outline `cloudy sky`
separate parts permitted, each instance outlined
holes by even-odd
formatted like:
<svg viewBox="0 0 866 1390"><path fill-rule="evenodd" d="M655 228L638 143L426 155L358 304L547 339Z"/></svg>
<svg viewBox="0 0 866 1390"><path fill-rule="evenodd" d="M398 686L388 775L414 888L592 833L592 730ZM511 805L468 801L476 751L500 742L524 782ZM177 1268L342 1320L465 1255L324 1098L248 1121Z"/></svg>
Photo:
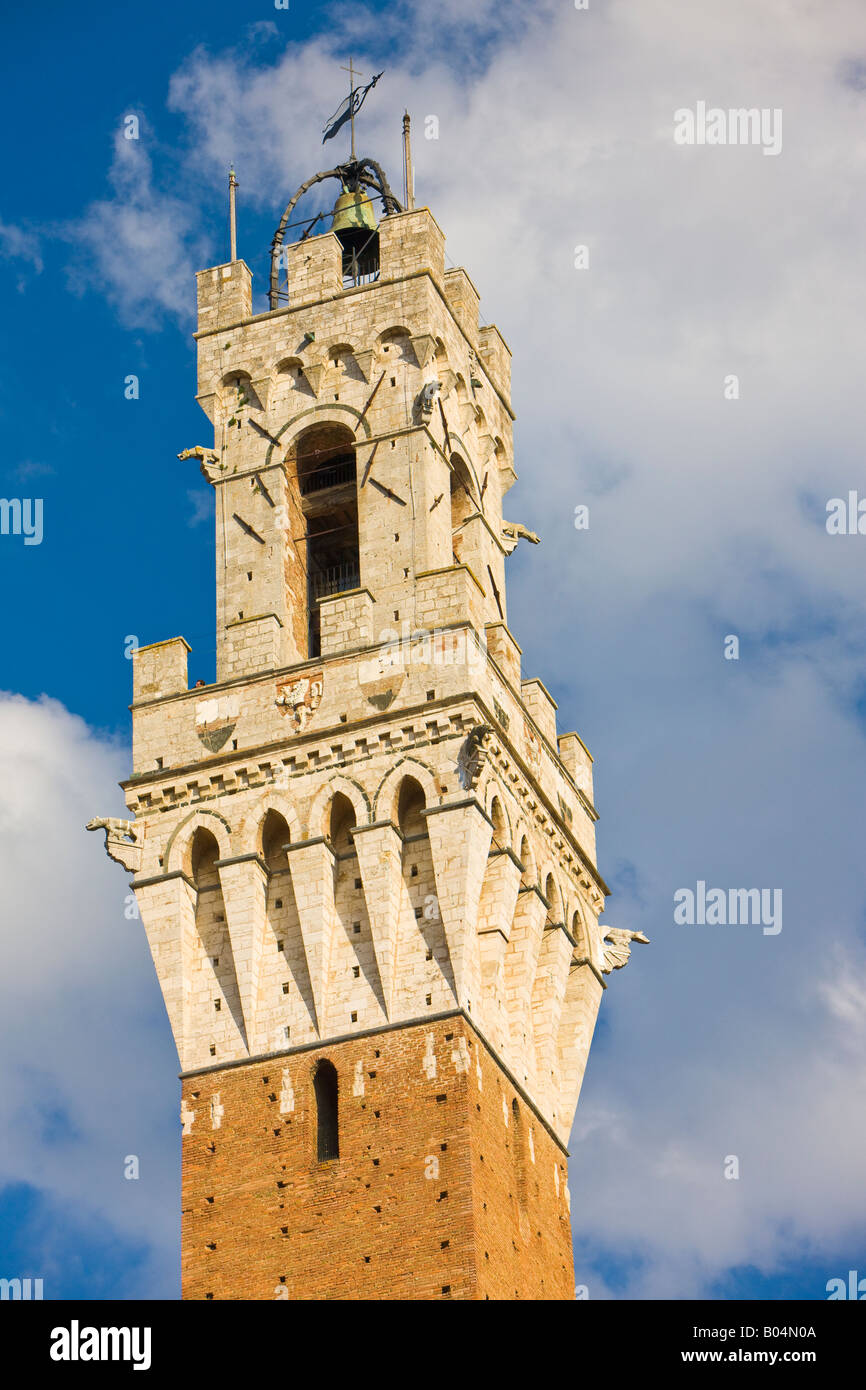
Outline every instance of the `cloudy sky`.
<svg viewBox="0 0 866 1390"><path fill-rule="evenodd" d="M0 217L0 305L11 343L0 382L2 496L44 500L43 543L0 535L4 591L0 713L0 858L4 968L0 975L0 1274L44 1276L50 1296L177 1297L179 1223L177 1061L140 923L127 915L127 881L82 827L91 814L120 814L129 756L130 635L144 643L183 633L192 644L191 677L214 676L213 539L207 487L176 452L209 436L194 397L194 270L227 259L224 177L233 160L240 184L239 242L263 306L270 235L292 190L325 162L320 129L343 95L342 62L386 74L364 107L361 144L400 182L401 112L414 116L416 192L445 230L450 263L465 265L513 352L518 473L506 511L543 537L509 561L509 616L529 675L540 675L559 702L560 729L577 729L595 757L600 869L613 890L605 920L651 937L609 981L570 1147L576 1277L593 1298L696 1297L826 1298L826 1281L866 1265L866 898L862 841L866 719L866 535L828 535L827 501L865 488L863 400L866 12L858 0L617 0L385 4L291 2L289 10L213 3L77 10L55 1L5 18L4 185ZM674 924L674 893L697 885L782 890L782 928ZM782 147L676 143L675 112L699 106L774 110ZM122 1178L127 1154L140 1156L140 1180ZM139 376L140 399L124 399L126 375ZM127 116L139 118L139 140L122 138ZM589 507L589 529L572 524L579 505Z"/></svg>

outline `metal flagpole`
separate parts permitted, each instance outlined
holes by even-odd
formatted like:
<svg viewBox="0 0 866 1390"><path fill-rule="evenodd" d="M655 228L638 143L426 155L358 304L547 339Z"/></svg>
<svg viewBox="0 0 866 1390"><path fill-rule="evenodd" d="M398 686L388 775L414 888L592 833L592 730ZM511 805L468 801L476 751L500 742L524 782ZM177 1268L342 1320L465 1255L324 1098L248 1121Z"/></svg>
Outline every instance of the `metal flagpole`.
<svg viewBox="0 0 866 1390"><path fill-rule="evenodd" d="M350 56L349 66L343 65L343 70L347 70L350 75L350 92L349 101L351 132L351 158L354 163L356 157L355 152L355 128L354 119L355 115L354 102L354 76L361 74L354 71L353 64L353 60Z"/></svg>
<svg viewBox="0 0 866 1390"><path fill-rule="evenodd" d="M237 259L236 214L236 195L235 191L238 186L233 167L231 167L229 178L229 209L230 231L230 259L233 264Z"/></svg>

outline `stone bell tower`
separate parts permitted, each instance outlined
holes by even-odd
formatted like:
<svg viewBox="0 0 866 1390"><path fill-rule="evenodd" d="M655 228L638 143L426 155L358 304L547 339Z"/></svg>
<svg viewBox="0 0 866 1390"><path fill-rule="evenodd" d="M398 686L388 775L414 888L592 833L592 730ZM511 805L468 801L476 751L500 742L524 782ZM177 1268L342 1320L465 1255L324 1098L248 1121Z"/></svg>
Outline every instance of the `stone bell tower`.
<svg viewBox="0 0 866 1390"><path fill-rule="evenodd" d="M606 888L596 869L591 757L576 733L557 733L555 703L539 679L522 676L520 648L507 623L505 561L527 530L502 518L503 497L514 481L509 349L495 326L479 327L479 296L464 269L445 269L443 234L428 208L403 210L373 160L352 161L333 172L343 184L331 230L287 243L295 196L274 239L269 311L253 312L250 269L240 258L198 273L198 400L214 428L214 446L190 449L216 494L217 661L214 685L188 689L187 645L182 636L139 649L134 660L133 775L124 785L131 821L100 821L109 854L129 869L180 1058L183 1132L183 1295L190 1299L569 1299L574 1293L565 1150L607 973L625 963L634 934L598 927Z"/></svg>

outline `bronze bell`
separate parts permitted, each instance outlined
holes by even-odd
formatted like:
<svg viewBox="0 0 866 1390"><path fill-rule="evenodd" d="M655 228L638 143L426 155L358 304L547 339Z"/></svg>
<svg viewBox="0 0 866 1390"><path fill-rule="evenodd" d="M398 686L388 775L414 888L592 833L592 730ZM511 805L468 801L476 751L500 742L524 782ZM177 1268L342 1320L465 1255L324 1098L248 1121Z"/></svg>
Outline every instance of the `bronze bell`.
<svg viewBox="0 0 866 1390"><path fill-rule="evenodd" d="M371 199L360 188L351 192L345 187L335 203L331 230L343 239L340 234L363 231L368 234L376 230L377 224Z"/></svg>

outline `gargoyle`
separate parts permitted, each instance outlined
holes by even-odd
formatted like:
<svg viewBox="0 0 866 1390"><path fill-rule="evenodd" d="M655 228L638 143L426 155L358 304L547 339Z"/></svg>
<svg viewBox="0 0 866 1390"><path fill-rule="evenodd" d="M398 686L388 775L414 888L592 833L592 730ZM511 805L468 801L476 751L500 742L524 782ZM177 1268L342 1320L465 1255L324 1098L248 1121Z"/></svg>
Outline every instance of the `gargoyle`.
<svg viewBox="0 0 866 1390"><path fill-rule="evenodd" d="M514 551L520 539L526 539L533 544L538 544L540 540L539 536L528 529L520 523L512 523L502 520L501 535L504 549L509 556Z"/></svg>
<svg viewBox="0 0 866 1390"><path fill-rule="evenodd" d="M223 471L223 467L220 463L219 455L215 450L206 448L202 446L195 446L180 452L177 457L180 461L192 457L199 459L201 473L209 482L213 482L218 475Z"/></svg>
<svg viewBox="0 0 866 1390"><path fill-rule="evenodd" d="M603 959L602 972L608 975L614 969L620 969L627 963L630 957L631 942L635 941L644 944L649 944L649 939L643 933L630 931L625 929L610 928L606 932L604 939Z"/></svg>
<svg viewBox="0 0 866 1390"><path fill-rule="evenodd" d="M459 780L464 790L472 790L481 771L484 759L483 742L487 735L493 732L492 727L482 723L471 730L458 752L457 767Z"/></svg>
<svg viewBox="0 0 866 1390"><path fill-rule="evenodd" d="M105 830L105 848L109 858L119 863L131 873L137 873L140 868L141 856L141 846L137 842L133 821L113 818L94 818L88 822L86 827L87 831Z"/></svg>
<svg viewBox="0 0 866 1390"><path fill-rule="evenodd" d="M441 382L436 379L425 384L420 395L420 412L422 420L429 420L432 416L436 399L441 389Z"/></svg>

